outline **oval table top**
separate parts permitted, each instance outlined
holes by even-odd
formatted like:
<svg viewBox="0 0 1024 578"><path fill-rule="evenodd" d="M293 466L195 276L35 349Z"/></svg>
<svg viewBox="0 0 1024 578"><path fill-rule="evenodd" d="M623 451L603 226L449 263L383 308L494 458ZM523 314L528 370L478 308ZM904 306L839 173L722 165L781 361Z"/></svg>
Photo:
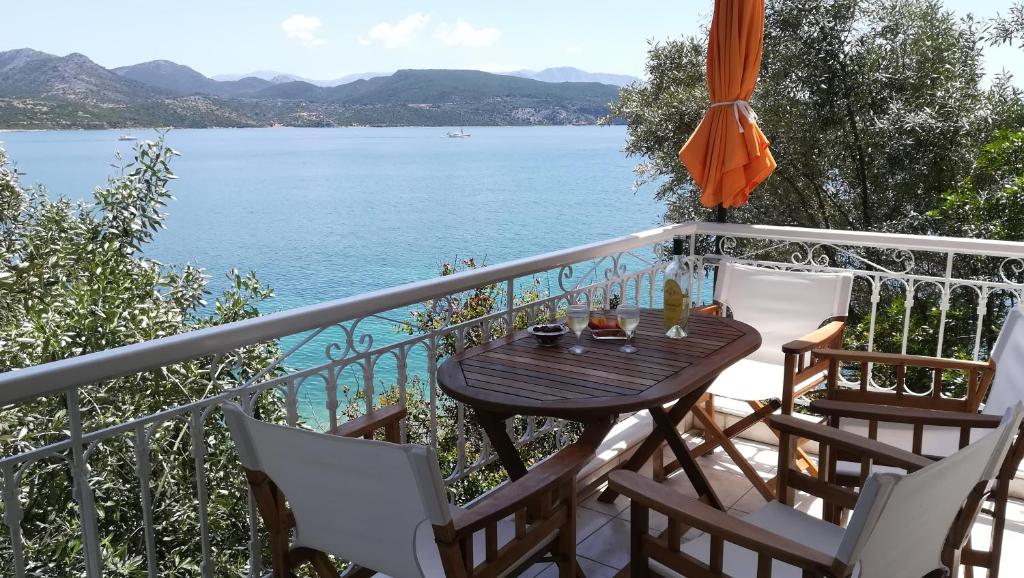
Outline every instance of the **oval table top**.
<svg viewBox="0 0 1024 578"><path fill-rule="evenodd" d="M698 388L704 387L723 370L760 348L761 336L753 327L735 320L700 314L691 315L687 327L688 337L678 340L666 338L661 310L643 309L634 340L638 353L618 352L623 340L595 340L588 330L584 332L583 343L587 353L577 355L567 351L576 341L571 332L552 347L541 346L526 330L467 350L446 360L437 371L440 388L454 398L475 408L500 414L544 416L584 421L645 409L678 400Z"/></svg>

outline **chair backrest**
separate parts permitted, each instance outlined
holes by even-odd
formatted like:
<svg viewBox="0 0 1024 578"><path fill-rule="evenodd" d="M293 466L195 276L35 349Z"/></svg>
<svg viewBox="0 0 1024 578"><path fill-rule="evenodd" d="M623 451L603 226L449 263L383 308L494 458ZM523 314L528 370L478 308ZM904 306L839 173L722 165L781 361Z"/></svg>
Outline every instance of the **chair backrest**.
<svg viewBox="0 0 1024 578"><path fill-rule="evenodd" d="M225 417L243 464L247 469L261 471L271 478L285 496L296 521L295 545L310 547L392 576L424 576L415 552L416 532L434 532L430 524L443 525L451 521L443 483L433 450L428 447L335 436L261 422L247 416L237 404L228 403L223 406Z"/></svg>
<svg viewBox="0 0 1024 578"><path fill-rule="evenodd" d="M859 563L861 576L885 576L889 578L918 578L942 566L941 558L943 546L956 518L972 490L980 483L994 478L1019 428L1024 407L1020 403L1006 413L1000 426L987 435L950 456L909 475L875 474L869 477L863 488L836 557L846 564Z"/></svg>
<svg viewBox="0 0 1024 578"><path fill-rule="evenodd" d="M760 332L762 339L761 348L749 357L754 360L781 364L784 358L781 348L785 343L799 338L815 330L827 319L839 316L847 317L854 275L847 273L824 273L777 270L723 261L719 266L716 280L715 299L729 307L734 318L750 325Z"/></svg>
<svg viewBox="0 0 1024 578"><path fill-rule="evenodd" d="M988 399L983 409L983 413L991 415L1000 415L1020 401L1024 401L1024 310L1021 305L1017 305L1008 314L992 352L991 358L995 363L995 371Z"/></svg>

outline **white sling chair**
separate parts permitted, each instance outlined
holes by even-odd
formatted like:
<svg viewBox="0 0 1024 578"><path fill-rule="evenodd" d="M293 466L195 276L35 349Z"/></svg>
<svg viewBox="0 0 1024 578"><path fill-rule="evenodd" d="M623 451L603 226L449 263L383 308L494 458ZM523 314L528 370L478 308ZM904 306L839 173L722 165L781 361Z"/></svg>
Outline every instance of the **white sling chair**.
<svg viewBox="0 0 1024 578"><path fill-rule="evenodd" d="M362 577L377 572L399 578L471 577L480 575L494 577L510 576L543 553L555 551L561 578L575 577L575 475L585 455L564 451L532 469L526 476L495 491L468 510L449 505L434 451L429 447L346 437L371 435L377 429L395 425L405 414L404 407L392 406L364 416L337 436L265 423L247 416L237 404L225 403L224 414L262 516L270 532L275 578L292 577L292 568L309 561L321 578L339 576L327 555L356 564Z"/></svg>
<svg viewBox="0 0 1024 578"><path fill-rule="evenodd" d="M949 551L962 544L964 528L969 528L977 512L974 499L988 487L1008 451L1019 428L1023 406L1018 404L1003 417L1000 425L978 441L940 461L933 462L908 475L885 473L871 475L857 499L849 525L844 529L775 500L743 518L734 517L632 472L614 472L610 477L612 486L631 498L632 545L630 577L643 578L653 570L662 576L758 577L911 578L942 575L943 569L955 564L956 553ZM666 542L649 535L648 518L650 508L669 516L670 524L685 524L705 533L681 545L670 527ZM792 427L814 435L822 432L824 444L836 430L785 415L771 419L785 428ZM901 456L900 450L840 432L837 441L858 446L877 455ZM780 468L787 468L784 458L780 457ZM909 453L906 460L922 459Z"/></svg>
<svg viewBox="0 0 1024 578"><path fill-rule="evenodd" d="M1009 408L1024 400L1024 310L1018 305L1009 312L988 362L984 362L882 353L826 350L814 352L831 363L827 389L827 399L812 402L811 409L827 416L833 426L926 456L941 457L949 455L968 442L985 434ZM988 551L971 550L965 554L965 563L988 568L990 578L997 577L1009 487L1023 456L1016 452L1007 458L993 496L991 547ZM861 365L863 373L870 362L877 376L883 366L895 367L896 380L892 388L848 387L841 384L840 375L843 364ZM869 472L903 472L900 468L840 458L830 465L831 480L858 487ZM932 373L932 391L926 394L914 394L905 387L908 368L922 368ZM947 397L940 384L954 374L962 374L967 392L962 398ZM837 521L840 513L838 509L826 512L828 519ZM988 398L982 410L977 412L987 392Z"/></svg>
<svg viewBox="0 0 1024 578"><path fill-rule="evenodd" d="M762 336L762 345L757 351L723 371L709 388L704 404L695 405L693 413L705 430L705 442L693 450L694 458L709 453L720 445L767 501L774 497L774 492L729 440L781 408L784 415L792 412L794 400L824 382L824 372L827 366L809 354L815 348L841 346L853 282L852 274L786 271L750 266L724 261L718 267L714 305L696 309L700 312L722 315L730 313L734 319L752 325ZM727 398L747 404L754 411L723 430L714 421L715 397ZM803 466L814 472L814 463L801 452Z"/></svg>

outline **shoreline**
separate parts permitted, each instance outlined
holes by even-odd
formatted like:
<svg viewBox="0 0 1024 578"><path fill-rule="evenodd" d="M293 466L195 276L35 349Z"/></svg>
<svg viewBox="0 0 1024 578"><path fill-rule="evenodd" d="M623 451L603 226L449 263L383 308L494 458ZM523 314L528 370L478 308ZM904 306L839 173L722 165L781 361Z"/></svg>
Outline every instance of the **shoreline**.
<svg viewBox="0 0 1024 578"><path fill-rule="evenodd" d="M478 129L483 128L550 128L554 127L571 128L625 126L625 123L603 124L599 122L589 124L534 124L512 125L396 125L381 126L377 125L355 126L350 125L342 126L293 126L289 125L236 127L226 126L194 127L151 127L147 126L125 127L91 128L34 128L30 129L10 128L0 128L0 133L63 132L87 132L115 131L128 132L134 131L187 130L222 130L287 129L380 129L403 128L443 129L466 128Z"/></svg>

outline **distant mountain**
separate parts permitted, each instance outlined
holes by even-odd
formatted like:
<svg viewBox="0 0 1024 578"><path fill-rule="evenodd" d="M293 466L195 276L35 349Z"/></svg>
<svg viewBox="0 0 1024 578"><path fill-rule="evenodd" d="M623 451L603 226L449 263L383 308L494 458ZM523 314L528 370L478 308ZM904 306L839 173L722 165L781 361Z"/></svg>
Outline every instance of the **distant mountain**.
<svg viewBox="0 0 1024 578"><path fill-rule="evenodd" d="M209 78L218 81L236 81L241 79L250 77L265 80L272 82L288 82L298 80L306 80L298 76L275 71L261 70L263 71L255 71L245 74L225 74L215 75Z"/></svg>
<svg viewBox="0 0 1024 578"><path fill-rule="evenodd" d="M57 56L28 49L0 52L0 128L92 128L152 126L345 126L362 125L385 126L415 125L424 126L568 124L591 124L608 113L608 104L617 98L618 87L594 82L548 82L471 70L401 70L389 76L375 76L333 86L320 86L311 82L277 77L266 79L251 77L220 81L207 77L190 68L164 59L107 70L80 54Z"/></svg>
<svg viewBox="0 0 1024 578"><path fill-rule="evenodd" d="M267 80L275 84L279 84L287 82L300 81L322 87L332 87L358 80L362 80L380 76L386 76L390 73L380 73L370 72L349 74L338 78L326 80L319 80L306 78L296 75L272 71L256 71L245 75L229 74L216 75L211 78L218 81L232 81L247 77L253 77Z"/></svg>
<svg viewBox="0 0 1024 578"><path fill-rule="evenodd" d="M61 57L28 49L0 52L0 128L101 128L131 126L253 126L260 124L218 99L203 96L181 97L167 90L124 77L93 62L83 55L75 53Z"/></svg>
<svg viewBox="0 0 1024 578"><path fill-rule="evenodd" d="M127 78L180 95L203 94L225 97L246 96L273 85L272 81L251 77L247 77L231 81L219 82L209 78L189 67L165 60L156 60L112 69L116 73Z"/></svg>
<svg viewBox="0 0 1024 578"><path fill-rule="evenodd" d="M606 108L607 104L618 96L617 87L595 83L574 83L556 84L471 70L400 70L390 76L361 80L327 89L328 101L348 104L363 105L374 103L399 104L442 104L492 101L498 99L525 99L555 102L568 99L582 100L595 102Z"/></svg>
<svg viewBox="0 0 1024 578"><path fill-rule="evenodd" d="M26 49L0 53L0 96L11 97L48 97L80 102L103 104L123 104L149 98L158 98L166 93L150 86L124 78L96 64L82 54L74 53L61 57Z"/></svg>
<svg viewBox="0 0 1024 578"><path fill-rule="evenodd" d="M325 101L324 95L327 94L328 89L305 81L292 81L272 85L262 89L255 94L256 97L261 98L310 101L317 102Z"/></svg>
<svg viewBox="0 0 1024 578"><path fill-rule="evenodd" d="M554 67L538 71L530 70L520 70L508 72L500 72L499 74L555 83L562 82L595 82L619 86L626 86L641 79L635 76L606 73L593 73L572 67ZM255 77L270 81L276 84L295 81L300 81L322 87L332 87L351 82L390 75L390 73L376 73L372 72L351 74L329 80L321 80L311 79L291 74L273 71L257 71L243 75L231 74L213 75L212 79L220 81L232 81L247 77Z"/></svg>
<svg viewBox="0 0 1024 578"><path fill-rule="evenodd" d="M210 79L189 67L165 60L156 60L133 65L115 68L111 70L123 77L145 84L163 89L173 93L185 95L199 93L213 94L216 90L217 82Z"/></svg>
<svg viewBox="0 0 1024 578"><path fill-rule="evenodd" d="M18 49L0 53L0 73L20 67L33 61L44 60L54 58L54 56L43 52L27 48L22 49Z"/></svg>
<svg viewBox="0 0 1024 578"><path fill-rule="evenodd" d="M515 76L547 82L595 82L620 86L625 86L641 80L637 77L627 75L604 73L593 73L571 67L557 67L555 68L548 68L540 71L522 70L503 73L511 76Z"/></svg>

